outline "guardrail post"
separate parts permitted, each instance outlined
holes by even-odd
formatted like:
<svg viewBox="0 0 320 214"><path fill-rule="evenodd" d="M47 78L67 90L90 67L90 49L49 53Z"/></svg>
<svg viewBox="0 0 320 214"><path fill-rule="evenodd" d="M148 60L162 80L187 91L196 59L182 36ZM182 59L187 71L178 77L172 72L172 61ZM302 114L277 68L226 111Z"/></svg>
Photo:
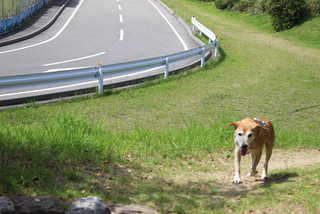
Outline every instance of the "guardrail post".
<svg viewBox="0 0 320 214"><path fill-rule="evenodd" d="M99 75L99 93L102 94L103 92L103 74L101 66L101 63L97 64L99 65L98 69Z"/></svg>
<svg viewBox="0 0 320 214"><path fill-rule="evenodd" d="M219 41L220 40L216 39L215 46L215 57L219 56L218 55Z"/></svg>
<svg viewBox="0 0 320 214"><path fill-rule="evenodd" d="M193 16L191 19L192 24L193 22L196 18ZM195 24L193 24L193 32L195 32Z"/></svg>
<svg viewBox="0 0 320 214"><path fill-rule="evenodd" d="M168 76L169 72L169 61L168 57L165 57L165 71L164 78L165 80Z"/></svg>
<svg viewBox="0 0 320 214"><path fill-rule="evenodd" d="M177 15L179 11L179 0L177 2Z"/></svg>
<svg viewBox="0 0 320 214"><path fill-rule="evenodd" d="M201 49L201 67L204 67L205 59L205 50L203 46Z"/></svg>

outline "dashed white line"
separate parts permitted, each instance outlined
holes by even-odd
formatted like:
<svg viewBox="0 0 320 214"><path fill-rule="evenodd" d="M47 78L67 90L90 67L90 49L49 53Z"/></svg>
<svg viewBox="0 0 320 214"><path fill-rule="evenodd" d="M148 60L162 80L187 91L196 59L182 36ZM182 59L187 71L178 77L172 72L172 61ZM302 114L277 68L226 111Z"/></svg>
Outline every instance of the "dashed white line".
<svg viewBox="0 0 320 214"><path fill-rule="evenodd" d="M122 28L120 31L120 41L123 41L124 36L124 32Z"/></svg>
<svg viewBox="0 0 320 214"><path fill-rule="evenodd" d="M124 30L122 29L120 29L120 36L119 40L122 41L123 41L124 37ZM123 16L121 14L119 15L120 23L123 23ZM123 10L122 9L120 3L118 6L119 11ZM120 0L117 0L117 2L120 2Z"/></svg>
<svg viewBox="0 0 320 214"><path fill-rule="evenodd" d="M0 52L0 54L3 54L13 52L30 48L34 47L50 42L55 39L64 31L75 15L82 4L84 0L81 0L77 6L72 14L64 25L58 32L58 33L51 38L42 42L27 46L19 48L6 51Z"/></svg>

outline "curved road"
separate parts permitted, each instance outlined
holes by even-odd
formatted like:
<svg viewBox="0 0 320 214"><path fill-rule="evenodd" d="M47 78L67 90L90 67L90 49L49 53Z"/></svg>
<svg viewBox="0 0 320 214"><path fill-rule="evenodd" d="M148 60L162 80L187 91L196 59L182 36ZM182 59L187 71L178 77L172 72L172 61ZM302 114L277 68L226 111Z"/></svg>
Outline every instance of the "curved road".
<svg viewBox="0 0 320 214"><path fill-rule="evenodd" d="M192 40L183 26L157 0L72 0L53 26L43 33L31 39L25 41L0 48L0 76L9 76L30 73L51 72L68 69L97 66L100 61L103 65L149 58L159 56L166 55L197 47L200 45Z"/></svg>

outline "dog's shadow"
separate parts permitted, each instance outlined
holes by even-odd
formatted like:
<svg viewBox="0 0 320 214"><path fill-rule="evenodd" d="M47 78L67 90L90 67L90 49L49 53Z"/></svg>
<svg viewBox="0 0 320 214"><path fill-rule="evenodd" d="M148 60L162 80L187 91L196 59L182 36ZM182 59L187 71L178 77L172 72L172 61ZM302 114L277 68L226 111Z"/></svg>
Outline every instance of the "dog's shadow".
<svg viewBox="0 0 320 214"><path fill-rule="evenodd" d="M280 172L271 174L270 177L266 180L264 182L263 186L266 187L270 187L272 184L277 183L294 182L293 180L290 180L290 178L298 177L298 173L294 172L287 172L283 171L285 172Z"/></svg>

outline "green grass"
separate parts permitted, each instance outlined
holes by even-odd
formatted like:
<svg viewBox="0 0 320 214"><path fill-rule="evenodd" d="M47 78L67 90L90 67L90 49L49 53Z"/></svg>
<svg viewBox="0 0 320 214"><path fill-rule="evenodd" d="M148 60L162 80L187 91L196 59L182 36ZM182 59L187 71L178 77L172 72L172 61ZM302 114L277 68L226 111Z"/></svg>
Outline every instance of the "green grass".
<svg viewBox="0 0 320 214"><path fill-rule="evenodd" d="M247 197L240 199L239 203L243 203L244 207L240 208L236 206L232 206L230 207L238 210L236 211L241 211L248 212L248 210L258 210L270 213L282 213L286 212L293 213L318 213L319 211L318 200L320 192L317 190L320 186L319 181L320 176L319 171L319 164L312 168L283 170L275 171L271 182L261 186L257 191L248 193Z"/></svg>
<svg viewBox="0 0 320 214"><path fill-rule="evenodd" d="M319 176L319 165L304 170L298 169L271 171L271 182L261 186L257 185L245 191L232 191L233 185L226 190L227 184L210 178L217 173L225 175L227 181L232 175L233 130L223 126L248 116L272 118L276 134L275 148L282 150L309 149L320 148L320 119L319 115L320 93L320 52L316 44L307 46L298 42L287 33L287 40L267 30L267 25L263 27L253 24L242 14L218 11L209 7L210 3L201 3L194 1L188 1L188 13L196 16L198 20L217 34L220 41L219 58L200 69L185 71L166 80L159 79L125 91L108 90L104 95L81 98L47 105L35 105L7 110L0 112L0 194L13 197L20 195L48 195L60 197L66 202L79 197L89 195L96 195L110 202L146 204L163 213L175 212L182 213L212 213L213 208L217 213L231 210L237 212L249 212L247 204L252 204L255 197L258 202L250 209L257 210L260 206L268 209L268 201L273 204L273 212L283 211L294 202L298 202L298 212L305 212L317 213L317 209L313 204L318 193L319 183L315 181ZM299 188L291 194L290 201L277 201L269 196L274 195L278 198L287 197L286 188L293 188L294 184ZM312 193L310 203L302 198ZM303 25L291 30L300 31ZM307 108L290 114L293 110ZM281 182L283 177L287 177L286 182ZM294 206L289 209L294 212L296 207ZM201 173L207 176L196 176Z"/></svg>
<svg viewBox="0 0 320 214"><path fill-rule="evenodd" d="M0 20L2 20L4 14L4 19L6 19L12 17L12 15L16 15L19 14L20 4L20 0L16 0L12 1L4 1L3 9L2 7L2 3L0 3ZM25 1L21 1L22 5L22 9L23 8L25 7L24 2L25 4ZM30 4L30 6L32 2L31 0Z"/></svg>
<svg viewBox="0 0 320 214"><path fill-rule="evenodd" d="M17 15L21 12L20 11L22 12L28 8L36 4L37 4L38 1L36 0L13 0L15 1L9 0L4 0L3 9L2 6L2 2L0 2L0 19L1 21L12 17L13 16Z"/></svg>
<svg viewBox="0 0 320 214"><path fill-rule="evenodd" d="M177 12L176 1L171 8L182 17L184 17L184 5L187 5L187 13L189 16L187 20L190 24L190 16L196 16L196 12L195 7L198 10L204 11L209 14L213 14L217 17L227 20L232 23L236 23L244 25L245 28L253 27L273 36L285 39L307 47L315 48L320 49L320 17L311 17L305 20L300 24L296 26L291 29L283 31L278 33L273 30L270 15L266 14L251 14L228 10L220 11L216 8L214 2L204 2L193 0L179 0L180 8ZM170 6L170 0L164 0L162 1Z"/></svg>
<svg viewBox="0 0 320 214"><path fill-rule="evenodd" d="M320 17L314 17L308 19L299 25L292 28L292 29L281 32L277 36L284 38L290 41L294 41L301 44L305 44L307 47L311 47L315 48L320 49Z"/></svg>

